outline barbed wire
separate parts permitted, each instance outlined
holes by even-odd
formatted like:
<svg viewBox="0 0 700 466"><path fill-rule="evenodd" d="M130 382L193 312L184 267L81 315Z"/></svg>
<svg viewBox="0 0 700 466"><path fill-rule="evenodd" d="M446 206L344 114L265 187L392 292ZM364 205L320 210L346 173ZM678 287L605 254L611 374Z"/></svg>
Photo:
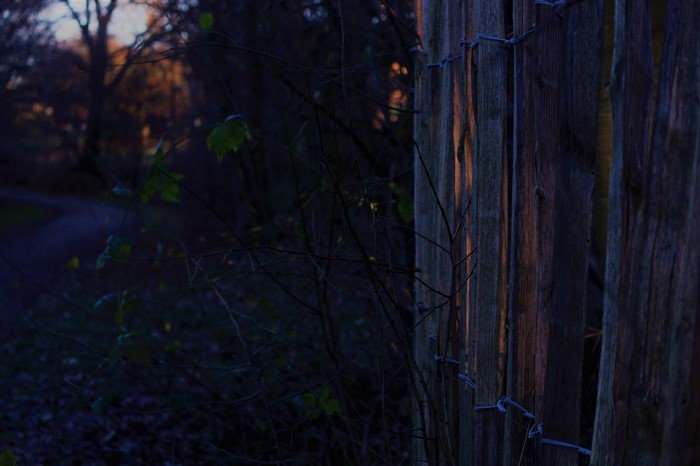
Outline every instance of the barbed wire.
<svg viewBox="0 0 700 466"><path fill-rule="evenodd" d="M532 439L538 437L541 444L549 445L577 450L579 454L586 456L592 456L592 450L567 442L543 437L544 428L542 423L536 423L536 416L522 405L509 396L504 395L492 405L474 406L474 411L484 411L494 409L505 415L508 405L521 412L524 418L528 419L532 426L528 426L527 439ZM463 60L465 56L465 49L468 45L469 50L473 50L483 41L490 41L499 42L508 47L512 47L526 40L537 31L537 25L533 24L532 28L523 34L509 38L497 36L485 33L476 33L474 41L464 37L460 39L460 44L463 48L461 53L447 56L440 61L427 63L425 68L432 69L440 69L453 62ZM559 12L562 8L583 0L560 0L556 1L542 0L534 0L534 5L548 7L555 11L556 15L560 17ZM459 372L456 377L464 383L466 387L475 391L477 390L477 383L466 374ZM435 354L434 359L437 363L441 363L461 366L462 364L459 360L442 355ZM416 54L422 53L417 46L411 50ZM437 336L430 336L430 340L437 340Z"/></svg>
<svg viewBox="0 0 700 466"><path fill-rule="evenodd" d="M507 404L522 412L524 417L528 419L533 423L533 427L528 429L527 438L532 439L543 434L543 423L535 424L536 416L522 405L509 396L505 395L500 398L495 404L491 405L473 406L474 411L481 411L495 409L505 415L507 411ZM541 437L539 443L573 449L577 450L579 454L586 456L592 456L592 450L567 442ZM443 363L462 366L462 364L459 360L436 354L433 359L439 363ZM475 391L477 390L477 384L466 374L458 373L457 378L465 383L467 387ZM431 335L430 340L437 338Z"/></svg>
<svg viewBox="0 0 700 466"><path fill-rule="evenodd" d="M537 25L533 24L532 28L521 35L509 38L501 37L485 33L476 33L474 40L470 40L464 37L459 40L461 47L468 46L470 50L476 48L481 41L493 41L502 43L507 47L511 47L523 41L535 33L537 29ZM582 0L560 0L552 2L545 0L534 0L534 5L539 5L546 6L554 10L558 16L558 10L565 7ZM427 69L436 68L442 68L448 63L460 60L464 58L464 50L459 54L448 56L437 62L426 63ZM411 50L418 50L417 47Z"/></svg>

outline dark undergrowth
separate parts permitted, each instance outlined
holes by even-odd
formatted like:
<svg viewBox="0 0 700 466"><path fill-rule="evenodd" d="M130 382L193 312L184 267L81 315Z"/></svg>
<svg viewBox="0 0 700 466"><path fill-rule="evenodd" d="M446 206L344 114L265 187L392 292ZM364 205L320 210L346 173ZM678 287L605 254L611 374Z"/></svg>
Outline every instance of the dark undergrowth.
<svg viewBox="0 0 700 466"><path fill-rule="evenodd" d="M409 274L393 271L386 260L350 245L339 232L332 250L310 247L312 243L284 230L289 226L278 220L275 245L261 237L244 246L224 233L187 233L176 240L154 224L143 228L139 236L107 249L101 269L95 270L100 251L94 251L95 263L71 263L57 289L25 311L26 325L0 347L4 363L0 367L0 450L11 451L18 464L184 464L406 464L409 456L411 404L405 357L408 343L403 324L408 312L399 302L408 296ZM115 260L119 254L128 254L128 260Z"/></svg>

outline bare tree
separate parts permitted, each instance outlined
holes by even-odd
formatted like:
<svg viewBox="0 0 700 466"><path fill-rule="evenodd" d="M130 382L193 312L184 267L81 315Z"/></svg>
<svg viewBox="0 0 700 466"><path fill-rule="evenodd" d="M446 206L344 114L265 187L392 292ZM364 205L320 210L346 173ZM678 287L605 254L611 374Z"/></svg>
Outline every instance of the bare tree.
<svg viewBox="0 0 700 466"><path fill-rule="evenodd" d="M98 162L101 156L101 146L103 119L106 102L123 79L127 70L143 56L148 47L165 36L168 11L175 6L176 2L162 1L142 3L152 9L144 31L135 36L132 44L123 46L126 50L114 50L110 48L109 28L115 11L119 4L119 0L110 0L105 3L100 0L86 0L83 11L78 11L69 0L62 0L70 12L71 16L79 26L81 38L87 50L87 59L86 70L88 74L88 107L84 143L80 159L80 170L95 175L104 183L104 178ZM118 56L126 57L118 61L114 58Z"/></svg>
<svg viewBox="0 0 700 466"><path fill-rule="evenodd" d="M37 20L36 15L46 4L48 0L0 0L0 92L4 91L11 80L30 68L35 51L48 39L48 29Z"/></svg>

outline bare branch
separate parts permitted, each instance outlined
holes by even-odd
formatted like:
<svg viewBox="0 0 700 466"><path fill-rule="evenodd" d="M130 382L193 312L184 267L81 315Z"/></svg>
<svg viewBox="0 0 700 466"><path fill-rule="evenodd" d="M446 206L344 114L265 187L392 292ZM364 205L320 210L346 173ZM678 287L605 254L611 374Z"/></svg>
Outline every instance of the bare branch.
<svg viewBox="0 0 700 466"><path fill-rule="evenodd" d="M85 13L85 22L82 21L78 12L74 9L69 0L63 0L71 15L78 25L81 32L81 36L86 43L89 49L92 47L92 38L89 31L90 15L89 3L90 2L86 1Z"/></svg>

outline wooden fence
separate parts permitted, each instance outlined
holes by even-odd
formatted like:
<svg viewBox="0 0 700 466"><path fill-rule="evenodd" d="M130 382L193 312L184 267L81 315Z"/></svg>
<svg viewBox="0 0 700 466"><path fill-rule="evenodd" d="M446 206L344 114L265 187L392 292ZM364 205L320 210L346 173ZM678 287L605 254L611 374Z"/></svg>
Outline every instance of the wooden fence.
<svg viewBox="0 0 700 466"><path fill-rule="evenodd" d="M616 0L613 71L609 85L613 115L613 156L610 185L604 315L597 406L592 441L580 438L586 296L597 147L603 16L603 0L512 0L416 0L416 16L421 43L416 49L416 164L415 168L417 265L414 385L416 389L414 460L415 464L526 465L576 465L587 459L595 465L700 464L700 286L700 40L700 1L667 0L662 63L655 82L649 1Z"/></svg>

